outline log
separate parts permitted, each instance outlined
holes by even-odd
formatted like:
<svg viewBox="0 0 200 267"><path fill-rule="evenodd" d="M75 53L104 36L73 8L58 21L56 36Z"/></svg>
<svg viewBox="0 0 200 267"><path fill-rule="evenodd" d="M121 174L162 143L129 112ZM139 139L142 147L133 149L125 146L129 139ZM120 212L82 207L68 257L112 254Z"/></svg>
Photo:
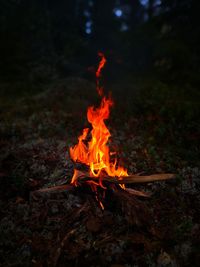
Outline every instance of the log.
<svg viewBox="0 0 200 267"><path fill-rule="evenodd" d="M64 184L66 185L51 186L53 187L44 188L37 190L31 192L30 195L30 202L32 202L36 201L41 198L48 198L53 195L60 195L64 194L68 191L72 191L74 190L74 186L70 184Z"/></svg>
<svg viewBox="0 0 200 267"><path fill-rule="evenodd" d="M137 196L149 198L151 195L151 194L146 192L140 191L130 188L125 188L124 190L130 194Z"/></svg>
<svg viewBox="0 0 200 267"><path fill-rule="evenodd" d="M112 183L123 184L140 183L145 183L157 181L161 181L173 179L175 178L175 174L168 173L165 173L161 174L156 174L145 176L136 175L132 175L124 177L120 177L119 179L115 177L108 177L101 179L108 181Z"/></svg>
<svg viewBox="0 0 200 267"><path fill-rule="evenodd" d="M35 199L35 200L46 195L52 194L65 193L68 191L72 191L75 189L74 185L83 184L87 182L94 181L97 185L103 182L104 182L117 185L124 184L146 183L158 181L163 181L173 179L177 176L174 174L169 173L155 174L146 176L142 175L131 175L118 178L119 177L102 176L104 177L96 177L90 176L88 172L85 171L75 170L75 173L74 184L65 184L42 189L34 191L31 194L31 200ZM150 197L150 194L145 192L138 191L134 189L130 188L125 188L125 192L126 191L131 194L143 197Z"/></svg>
<svg viewBox="0 0 200 267"><path fill-rule="evenodd" d="M53 192L51 193L58 192L63 192L68 190L69 191L74 189L74 187L73 186L68 184L63 184L65 185L51 186L53 187L44 188L40 189L34 192L41 193L49 193Z"/></svg>
<svg viewBox="0 0 200 267"><path fill-rule="evenodd" d="M141 175L142 176L135 174L136 175L123 176L119 178L118 177L104 176L100 177L100 178L102 182L105 181L110 183L119 184L124 184L143 183L147 183L157 181L162 181L166 180L175 179L176 175L171 173L160 173L162 174L158 174L148 175L147 176ZM79 170L75 170L75 174L76 176L74 180L81 183L82 182L88 181L90 180L94 181L98 181L99 178L91 176L90 176L88 172L84 172Z"/></svg>

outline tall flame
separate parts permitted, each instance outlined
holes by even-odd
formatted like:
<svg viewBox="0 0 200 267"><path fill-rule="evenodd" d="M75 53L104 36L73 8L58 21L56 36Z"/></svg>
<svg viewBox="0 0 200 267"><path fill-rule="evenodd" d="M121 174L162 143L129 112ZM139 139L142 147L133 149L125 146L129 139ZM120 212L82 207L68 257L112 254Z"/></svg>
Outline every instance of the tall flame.
<svg viewBox="0 0 200 267"><path fill-rule="evenodd" d="M128 176L127 171L122 167L117 165L117 159L110 161L110 155L116 152L110 152L109 147L107 144L111 134L109 130L105 125L104 121L109 118L110 108L113 104L112 98L103 96L101 102L100 107L96 108L92 106L88 108L87 114L87 118L89 122L92 126L91 135L91 140L87 143L89 132L88 128L83 129L83 133L78 139L78 144L70 148L70 155L74 162L79 162L89 166L90 176L99 178L99 185L101 185L100 180L101 176L105 172L109 176L114 176L118 177L123 176ZM100 96L102 96L103 92L99 85L99 78L101 75L101 71L104 66L106 62L105 56L101 53L98 54L101 58L98 68L96 72L97 84L97 90ZM71 182L76 184L75 178L76 174L74 174Z"/></svg>
<svg viewBox="0 0 200 267"><path fill-rule="evenodd" d="M99 52L98 54L101 58L101 60L99 64L98 68L96 72L96 76L97 80L99 79L101 75L101 71L103 68L106 62L106 59L103 53Z"/></svg>

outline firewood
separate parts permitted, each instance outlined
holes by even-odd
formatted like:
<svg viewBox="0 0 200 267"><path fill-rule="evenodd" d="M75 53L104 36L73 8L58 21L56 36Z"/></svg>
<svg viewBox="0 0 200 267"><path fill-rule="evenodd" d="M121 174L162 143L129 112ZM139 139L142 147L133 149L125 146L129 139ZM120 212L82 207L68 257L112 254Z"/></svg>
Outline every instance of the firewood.
<svg viewBox="0 0 200 267"><path fill-rule="evenodd" d="M101 180L104 180L109 181L113 183L122 184L140 183L146 183L156 181L161 181L165 180L174 179L175 178L175 174L165 173L161 174L155 174L146 176L132 175L124 177L120 177L119 179L115 177L106 177Z"/></svg>
<svg viewBox="0 0 200 267"><path fill-rule="evenodd" d="M160 174L156 174L144 176L143 174L142 176L135 174L136 175L123 176L119 178L117 177L103 176L99 179L101 179L101 181L105 181L110 183L119 184L126 184L141 183L145 183L157 181L161 181L173 179L177 176L176 175L171 173L162 173ZM90 176L88 172L83 172L79 170L76 170L76 181L81 183L82 182L90 180L97 181L99 178L92 176Z"/></svg>
<svg viewBox="0 0 200 267"><path fill-rule="evenodd" d="M131 188L125 188L124 190L129 193L136 196L145 197L149 198L151 195L152 194L143 191L139 191Z"/></svg>
<svg viewBox="0 0 200 267"><path fill-rule="evenodd" d="M43 199L46 196L48 199L49 195L58 194L58 193L61 194L65 193L65 192L74 190L74 186L67 184L64 185L54 186L46 188L44 188L37 190L31 192L30 196L30 200L31 202L33 201L37 201L37 199L42 197Z"/></svg>
<svg viewBox="0 0 200 267"><path fill-rule="evenodd" d="M51 187L45 188L35 191L35 192L40 193L48 193L52 192L53 194L54 190L56 192L60 191L61 192L68 190L69 192L69 190L73 190L73 186L68 184L63 184L65 185L60 185Z"/></svg>
<svg viewBox="0 0 200 267"><path fill-rule="evenodd" d="M75 170L75 177L74 181L76 185L81 184L79 185L92 181L98 184L100 179L101 183L104 182L108 184L114 184L116 185L125 184L125 185L137 183L145 183L157 181L161 181L173 179L175 178L175 174L166 173L149 175L147 176L141 175L132 175L121 177L113 177L107 176L105 175L99 178L99 177L90 176L90 174L89 173L85 171ZM61 194L65 192L75 190L75 189L74 185L70 184L64 184L62 185L49 187L34 191L31 194L31 199L35 199L35 200L39 197L44 197L44 195L61 193ZM144 197L150 197L150 194L148 193L125 187L125 191L133 195Z"/></svg>

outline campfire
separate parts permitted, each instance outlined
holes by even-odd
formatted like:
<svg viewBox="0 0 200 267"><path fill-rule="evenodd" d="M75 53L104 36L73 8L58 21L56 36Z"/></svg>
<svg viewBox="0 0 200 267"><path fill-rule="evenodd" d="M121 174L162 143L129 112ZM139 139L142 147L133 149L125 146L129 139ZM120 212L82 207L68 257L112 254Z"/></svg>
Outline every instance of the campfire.
<svg viewBox="0 0 200 267"><path fill-rule="evenodd" d="M104 121L109 118L110 113L110 109L113 105L113 101L110 95L108 97L104 95L103 89L100 85L101 72L106 63L106 57L101 53L98 54L101 59L96 72L96 88L98 93L101 98L101 102L99 107L90 106L87 111L87 119L92 127L91 131L87 128L83 129L82 133L78 138L78 142L74 147L70 147L70 155L75 167L74 168L74 174L71 180L71 185L76 187L82 185L83 183L89 185L94 193L96 198L102 209L104 209L104 205L100 199L104 199L106 189L111 188L114 190L123 190L131 194L147 197L148 194L131 188L127 188L127 184L150 182L160 180L165 180L174 178L174 174L158 174L147 176L141 176L136 174L132 175L129 175L126 169L118 164L116 151L111 151L108 144L111 134ZM100 192L104 193L100 198Z"/></svg>
<svg viewBox="0 0 200 267"><path fill-rule="evenodd" d="M148 251L148 247L146 241L143 237L138 239L137 228L141 231L147 231L148 235L152 236L154 229L151 218L153 217L152 211L149 207L149 201L143 201L145 197L150 197L149 193L137 190L132 186L137 183L143 183L166 180L174 178L174 174L167 173L155 174L146 176L138 174L128 174L128 170L119 164L117 152L110 149L109 140L111 133L104 122L109 118L110 109L113 105L113 101L110 96L106 97L100 84L101 71L107 61L103 54L98 54L101 58L96 74L96 88L101 100L99 107L89 107L87 111L87 118L92 128L85 128L82 133L78 138L78 143L70 148L70 156L74 166L74 173L69 184L66 179L55 186L38 190L31 193L32 216L33 225L38 232L38 226L42 228L46 219L50 228L49 221L56 225L55 238L54 244L49 253L49 248L47 248L49 255L48 261L50 266L59 266L61 258L66 265L65 255L70 261L75 247L78 253L82 251L81 257L86 253L91 253L85 247L90 237L94 238L90 250L96 243L97 249L116 243L124 238L135 245L144 245L145 250ZM137 226L128 228L128 232L132 230L132 240L126 233L127 224L130 226ZM86 230L85 234L80 235L80 229ZM87 238L88 232L94 234ZM112 229L114 225L114 232Z"/></svg>
<svg viewBox="0 0 200 267"><path fill-rule="evenodd" d="M101 99L100 106L96 107L90 106L87 111L87 117L88 121L91 125L91 132L89 128L84 128L82 133L78 138L78 143L69 150L71 159L74 166L74 172L69 185L66 181L60 185L35 191L33 195L35 198L38 195L43 195L44 193L55 192L55 193L72 190L80 193L82 189L89 189L89 193L92 193L100 207L103 211L106 201L106 199L116 195L120 202L122 201L132 203L134 199L135 209L138 202L136 201L135 196L145 197L149 197L151 194L141 191L139 191L133 188L132 184L144 183L167 180L175 178L175 175L171 173L162 173L149 175L129 174L125 167L119 165L117 158L117 151L110 151L109 140L111 134L104 121L109 118L110 113L110 109L113 105L113 101L110 95L108 97L104 95L103 88L100 84L101 71L106 63L106 58L102 53L98 53L101 59L96 72L96 86L97 92Z"/></svg>

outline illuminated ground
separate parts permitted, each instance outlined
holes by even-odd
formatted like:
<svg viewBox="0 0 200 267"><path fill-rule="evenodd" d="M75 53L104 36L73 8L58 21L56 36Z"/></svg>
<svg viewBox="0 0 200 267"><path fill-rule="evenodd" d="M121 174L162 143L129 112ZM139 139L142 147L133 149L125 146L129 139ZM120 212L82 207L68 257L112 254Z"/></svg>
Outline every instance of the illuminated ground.
<svg viewBox="0 0 200 267"><path fill-rule="evenodd" d="M156 94L151 98L139 97L137 93L133 98L121 96L116 89L113 93L116 104L112 112L111 117L107 124L113 136L110 145L118 150L122 162L128 169L130 173L143 172L147 174L162 172L177 172L177 181L170 183L157 183L139 187L153 194L151 199L141 201L146 206L147 212L142 207L137 216L127 215L128 207L113 205L117 203L112 199L105 212L101 211L90 198L84 198L82 194L71 193L58 199L50 194L45 203L30 199L30 193L40 188L56 185L70 180L73 172L73 167L69 159L68 150L69 146L76 143L77 138L83 127L87 125L85 114L88 106L98 102L94 84L83 79L71 78L62 81L58 81L41 92L29 96L23 91L21 97L6 93L1 97L1 170L0 175L1 191L0 254L2 266L30 266L31 262L35 266L102 266L198 266L199 262L200 239L199 210L200 171L198 160L199 151L195 117L187 111L185 116L190 116L188 120L184 116L180 105L179 111L173 110L173 106L178 107L176 102L165 101L166 95ZM64 237L66 237L60 253L56 254ZM188 100L187 104L192 106L194 102Z"/></svg>

